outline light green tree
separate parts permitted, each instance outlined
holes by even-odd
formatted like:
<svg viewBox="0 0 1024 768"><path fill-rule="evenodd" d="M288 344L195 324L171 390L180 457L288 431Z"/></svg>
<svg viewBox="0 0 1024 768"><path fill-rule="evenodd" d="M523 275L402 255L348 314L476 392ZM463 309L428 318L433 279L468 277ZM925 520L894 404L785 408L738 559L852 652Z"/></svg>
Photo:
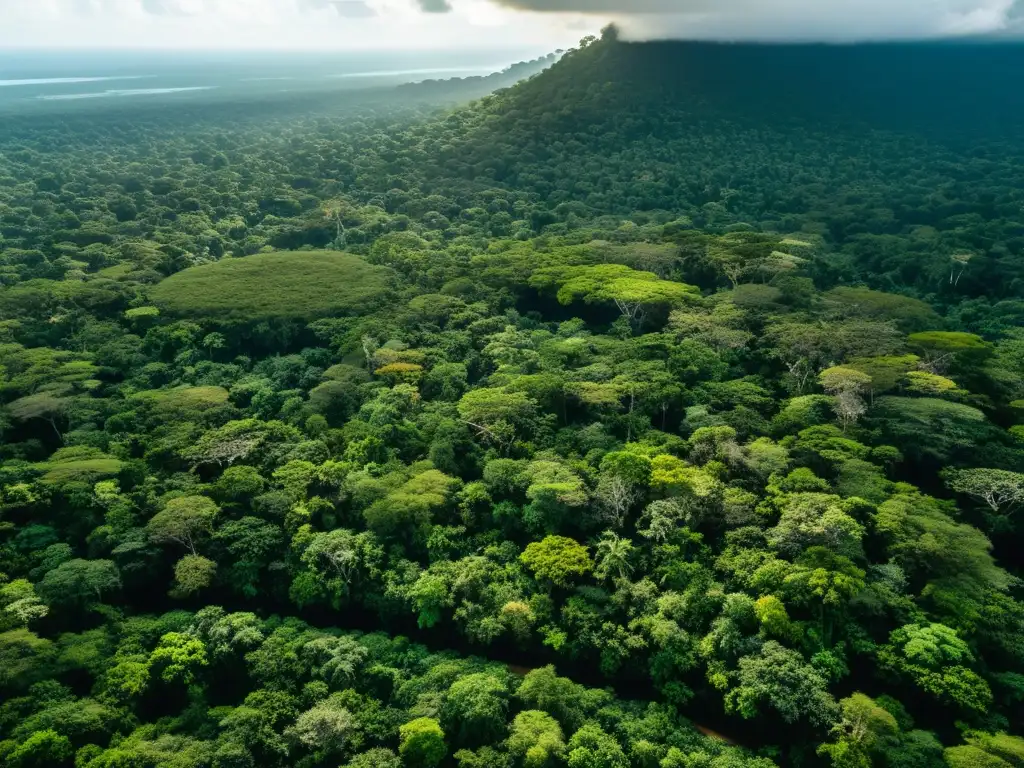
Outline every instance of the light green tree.
<svg viewBox="0 0 1024 768"><path fill-rule="evenodd" d="M458 744L471 747L484 746L501 740L506 733L509 690L504 680L494 675L482 672L463 676L451 685L446 694L441 709L441 722L447 733L451 734Z"/></svg>
<svg viewBox="0 0 1024 768"><path fill-rule="evenodd" d="M870 389L872 382L870 375L854 368L845 366L835 366L822 371L818 376L819 382L824 390L835 397L834 410L845 433L867 410L861 395Z"/></svg>
<svg viewBox="0 0 1024 768"><path fill-rule="evenodd" d="M352 714L342 703L342 697L335 694L298 715L294 724L285 731L286 736L307 749L318 754L327 754L336 753L342 750L356 726L356 721Z"/></svg>
<svg viewBox="0 0 1024 768"><path fill-rule="evenodd" d="M399 752L404 761L412 768L433 768L441 762L447 752L447 748L445 744L445 735L438 721L427 717L421 717L404 724L399 728L400 742Z"/></svg>
<svg viewBox="0 0 1024 768"><path fill-rule="evenodd" d="M804 720L818 726L831 725L837 720L838 706L828 691L828 681L816 668L812 666L796 651L786 648L773 639L764 643L759 652L740 658L734 684L726 695L726 709L748 719L757 717L762 707L767 706L775 710L786 723L793 723Z"/></svg>
<svg viewBox="0 0 1024 768"><path fill-rule="evenodd" d="M567 763L570 768L629 768L630 763L616 739L605 731L597 723L588 723L574 733L567 746Z"/></svg>
<svg viewBox="0 0 1024 768"><path fill-rule="evenodd" d="M593 570L593 563L588 553L588 548L569 538L561 536L547 536L542 541L530 543L519 557L523 564L539 578L547 580L557 586L566 587L574 580L585 575Z"/></svg>
<svg viewBox="0 0 1024 768"><path fill-rule="evenodd" d="M564 305L568 305L579 299L587 303L610 302L615 304L624 318L639 327L650 310L656 307L670 307L698 297L698 290L693 286L660 279L654 273L638 271L621 264L601 264L585 266L548 267L538 270L530 279L530 284L542 290L552 288L557 289L557 300Z"/></svg>
<svg viewBox="0 0 1024 768"><path fill-rule="evenodd" d="M510 735L506 743L510 752L523 762L524 768L546 768L556 764L563 754L566 747L562 730L557 721L548 713L536 710L527 710L516 715L512 723Z"/></svg>
<svg viewBox="0 0 1024 768"><path fill-rule="evenodd" d="M934 622L926 624L909 624L895 630L890 634L889 643L878 650L880 665L907 676L921 689L942 701L967 710L985 712L992 702L992 694L987 683L966 666L975 660L967 644L954 629L939 623Z"/></svg>
<svg viewBox="0 0 1024 768"><path fill-rule="evenodd" d="M871 768L874 756L885 747L887 741L900 731L895 717L867 696L858 692L840 701L841 719L830 731L834 741L823 745L818 750L819 754L828 756L836 768Z"/></svg>
<svg viewBox="0 0 1024 768"><path fill-rule="evenodd" d="M161 511L155 514L148 522L146 528L152 540L158 543L173 542L185 547L193 555L197 555L197 545L203 537L212 532L213 524L219 512L217 505L209 498L201 496L184 496L170 499Z"/></svg>
<svg viewBox="0 0 1024 768"><path fill-rule="evenodd" d="M187 633L171 632L162 636L157 646L149 656L149 667L159 671L161 679L168 682L180 681L188 685L194 681L199 670L209 663L204 643L199 639Z"/></svg>
<svg viewBox="0 0 1024 768"><path fill-rule="evenodd" d="M217 563L202 556L191 554L181 558L175 565L175 585L172 591L172 595L178 597L185 597L208 587L212 582L217 570Z"/></svg>
<svg viewBox="0 0 1024 768"><path fill-rule="evenodd" d="M633 571L634 567L631 561L634 551L633 543L627 538L621 537L612 531L605 531L597 541L595 552L596 567L594 572L598 578L604 580L614 576L621 579L630 575Z"/></svg>
<svg viewBox="0 0 1024 768"><path fill-rule="evenodd" d="M952 365L970 360L982 362L992 351L992 345L986 342L979 335L957 331L927 331L909 335L908 341L912 347L921 354L929 371L938 374L946 372Z"/></svg>
<svg viewBox="0 0 1024 768"><path fill-rule="evenodd" d="M1024 474L1007 470L978 468L974 469L952 470L945 473L946 484L955 492L964 494L984 502L995 515L1006 516L1015 511L1024 501Z"/></svg>
<svg viewBox="0 0 1024 768"><path fill-rule="evenodd" d="M31 582L26 579L17 579L0 587L0 631L27 626L31 621L45 617L48 613L49 609L36 593Z"/></svg>

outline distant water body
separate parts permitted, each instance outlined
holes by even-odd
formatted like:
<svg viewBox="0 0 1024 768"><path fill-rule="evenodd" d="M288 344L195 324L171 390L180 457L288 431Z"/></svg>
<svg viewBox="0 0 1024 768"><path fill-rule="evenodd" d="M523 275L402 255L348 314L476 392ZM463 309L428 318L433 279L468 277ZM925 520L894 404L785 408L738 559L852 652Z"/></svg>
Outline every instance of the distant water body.
<svg viewBox="0 0 1024 768"><path fill-rule="evenodd" d="M27 86L88 83L116 80L133 79L144 79L148 76L140 75L138 76L104 77L80 77L25 79L17 80L0 80L0 87Z"/></svg>
<svg viewBox="0 0 1024 768"><path fill-rule="evenodd" d="M190 87L139 89L110 89L105 91L73 94L49 94L36 96L37 99L48 101L59 101L111 97L141 96L211 90L218 86L188 86Z"/></svg>
<svg viewBox="0 0 1024 768"><path fill-rule="evenodd" d="M257 96L266 93L327 91L393 85L424 80L483 75L499 71L511 63L535 57L538 51L512 50L504 51L331 54L301 54L237 52L233 53L65 52L0 52L0 108L9 113L32 109L32 105L48 104L50 109L74 109L76 102L134 99L188 99L215 90L217 98ZM135 88L127 81L145 81Z"/></svg>

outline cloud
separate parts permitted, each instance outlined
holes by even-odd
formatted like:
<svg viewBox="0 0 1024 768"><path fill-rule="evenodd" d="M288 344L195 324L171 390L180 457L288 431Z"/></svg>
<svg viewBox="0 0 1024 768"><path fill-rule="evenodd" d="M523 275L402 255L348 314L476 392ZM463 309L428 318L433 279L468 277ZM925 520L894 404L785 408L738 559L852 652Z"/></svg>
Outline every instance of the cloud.
<svg viewBox="0 0 1024 768"><path fill-rule="evenodd" d="M628 39L682 38L693 39L782 41L787 40L853 41L860 40L927 39L990 34L1010 34L1024 31L1024 0L495 0L509 7L526 11L557 13L583 13L603 16L618 23Z"/></svg>
<svg viewBox="0 0 1024 768"><path fill-rule="evenodd" d="M361 0L334 0L332 5L336 13L340 16L345 18L356 19L371 18L376 16L377 12L366 3Z"/></svg>
<svg viewBox="0 0 1024 768"><path fill-rule="evenodd" d="M426 13L446 13L451 11L452 7L448 0L416 0L421 10Z"/></svg>
<svg viewBox="0 0 1024 768"><path fill-rule="evenodd" d="M350 19L366 19L376 17L378 12L363 0L299 0L297 8L301 11L317 11L328 10L332 11L340 17Z"/></svg>
<svg viewBox="0 0 1024 768"><path fill-rule="evenodd" d="M0 0L0 49L52 48L121 49L247 49L359 51L443 51L456 56L462 51L486 54L496 62L529 58L576 43L582 33L570 25L579 15L520 13L494 0ZM603 19L589 16L588 34L599 31Z"/></svg>
<svg viewBox="0 0 1024 768"><path fill-rule="evenodd" d="M181 16L192 15L193 10L174 0L142 0L142 9L147 13L159 16Z"/></svg>

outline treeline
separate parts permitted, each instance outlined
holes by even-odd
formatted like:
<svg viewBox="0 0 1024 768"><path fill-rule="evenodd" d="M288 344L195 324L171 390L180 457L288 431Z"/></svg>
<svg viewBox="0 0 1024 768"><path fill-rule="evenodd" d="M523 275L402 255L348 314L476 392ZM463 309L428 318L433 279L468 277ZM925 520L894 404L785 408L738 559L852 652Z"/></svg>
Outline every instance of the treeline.
<svg viewBox="0 0 1024 768"><path fill-rule="evenodd" d="M401 85L394 89L403 98L421 101L460 104L473 99L479 99L501 89L509 88L540 73L556 62L559 56L556 52L533 60L515 63L500 71L487 75L433 79Z"/></svg>

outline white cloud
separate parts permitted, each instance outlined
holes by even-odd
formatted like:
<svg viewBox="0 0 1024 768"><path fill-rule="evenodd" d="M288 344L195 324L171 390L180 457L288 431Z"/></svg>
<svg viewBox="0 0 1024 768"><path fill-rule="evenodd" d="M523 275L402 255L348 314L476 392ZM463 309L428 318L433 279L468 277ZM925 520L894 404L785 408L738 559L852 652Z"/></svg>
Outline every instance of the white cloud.
<svg viewBox="0 0 1024 768"><path fill-rule="evenodd" d="M78 47L83 48L246 48L360 50L473 49L517 49L538 54L574 43L581 36L568 17L514 12L486 0L0 0L0 48ZM599 22L590 21L595 30Z"/></svg>

